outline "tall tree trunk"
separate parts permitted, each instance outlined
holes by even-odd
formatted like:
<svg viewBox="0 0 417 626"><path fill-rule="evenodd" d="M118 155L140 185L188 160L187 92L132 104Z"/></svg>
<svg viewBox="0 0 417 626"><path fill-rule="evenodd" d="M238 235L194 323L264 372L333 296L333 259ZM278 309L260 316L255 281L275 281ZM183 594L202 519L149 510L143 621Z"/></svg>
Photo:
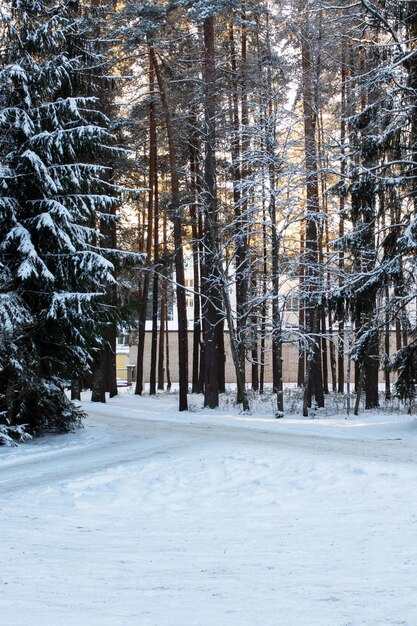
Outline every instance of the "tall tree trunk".
<svg viewBox="0 0 417 626"><path fill-rule="evenodd" d="M199 286L201 295L202 291L202 283L205 264L204 236L203 217L203 211L199 209L197 222L198 224L198 236L199 246L198 250L199 256L200 280ZM204 393L205 379L205 355L204 334L205 332L204 327L203 304L201 296L200 297L200 313L201 335L204 339L200 341L199 388Z"/></svg>
<svg viewBox="0 0 417 626"><path fill-rule="evenodd" d="M154 224L153 225L153 264L154 266L152 300L152 323L151 344L150 375L149 379L150 383L149 391L150 395L156 395L157 367L158 327L159 282L158 273L159 269L158 265L159 257L159 205L158 182L157 141L156 117L154 95L155 73L151 57L150 60L150 74L149 76L151 101L150 106L150 149L153 153L152 157L154 178L153 183L154 200L153 213Z"/></svg>
<svg viewBox="0 0 417 626"><path fill-rule="evenodd" d="M241 144L241 183L244 187L240 194L240 203L236 226L237 230L237 238L236 259L237 263L236 280L236 294L237 328L239 340L239 349L242 371L246 383L246 372L245 367L248 338L249 290L249 270L250 262L248 230L248 216L249 202L248 197L249 191L246 182L249 175L248 160L248 153L250 145L249 134L248 78L247 55L247 28L245 23L246 17L244 9L242 15L241 38ZM240 403L241 398L237 397Z"/></svg>
<svg viewBox="0 0 417 626"><path fill-rule="evenodd" d="M326 291L330 293L330 275L327 261L329 254L329 239L327 189L326 172L329 168L326 157L324 133L323 113L319 106L317 88L314 91L317 133L317 145L318 163L320 172L319 179L319 192L321 196L322 212L323 216L318 230L319 256L319 263L323 270L323 275L327 264L326 279ZM323 387L324 394L329 395L329 345L332 341L327 339L327 324L326 305L322 303L320 308L321 316L320 322L322 367ZM316 77L316 84L320 84L321 62L321 49L323 21L323 13L321 9L320 12L318 54ZM323 276L323 288L324 286L324 274Z"/></svg>
<svg viewBox="0 0 417 626"><path fill-rule="evenodd" d="M168 139L169 153L169 161L171 180L171 212L173 217L174 233L175 257L176 286L178 323L179 365L179 411L183 411L188 409L187 395L188 391L188 340L185 285L181 211L180 200L180 191L176 152L171 112L167 98L163 78L159 67L154 48L150 45L150 53L159 88L162 106L164 113Z"/></svg>
<svg viewBox="0 0 417 626"><path fill-rule="evenodd" d="M268 269L267 263L268 255L266 222L266 201L265 174L263 170L262 177L262 295L261 318L261 326L260 365L260 375L259 392L261 395L264 391L265 375L265 361L266 347L265 342L267 310L267 291Z"/></svg>
<svg viewBox="0 0 417 626"><path fill-rule="evenodd" d="M282 319L279 301L280 269L279 257L280 249L280 241L277 227L276 184L276 157L275 153L276 135L275 107L272 99L268 93L268 102L265 114L266 136L265 140L268 169L269 201L268 209L271 232L271 255L272 275L271 279L272 289L272 331L271 335L272 347L272 359L273 389L277 399L277 408L276 417L282 417L284 413L283 378L282 371ZM272 53L270 41L270 26L267 22L267 55L268 59L267 74L268 89L272 88Z"/></svg>
<svg viewBox="0 0 417 626"><path fill-rule="evenodd" d="M256 311L251 318L251 342L252 346L251 355L252 359L251 370L251 380L252 388L255 392L259 390L259 365L258 342L258 317ZM255 297L256 295L256 279L255 272L253 272L251 284L252 290L252 296Z"/></svg>
<svg viewBox="0 0 417 626"><path fill-rule="evenodd" d="M272 358L273 380L273 390L277 397L277 416L281 417L284 413L283 394L282 353L282 320L279 302L280 268L279 261L280 242L277 229L276 199L275 190L276 183L275 176L275 169L272 157L270 160L269 172L270 190L271 190L269 207L271 226L271 238L272 242L271 249L272 273ZM273 157L273 147L269 145L268 152ZM268 136L268 142L273 138Z"/></svg>
<svg viewBox="0 0 417 626"><path fill-rule="evenodd" d="M204 98L205 132L204 187L203 205L204 217L204 271L202 277L204 328L204 354L205 364L204 407L217 408L219 401L219 379L218 375L219 357L219 328L221 301L219 291L219 274L217 248L217 202L216 179L215 138L216 94L215 84L216 78L214 36L214 17L209 17L203 22L204 42Z"/></svg>
<svg viewBox="0 0 417 626"><path fill-rule="evenodd" d="M352 215L354 226L360 239L360 272L365 276L369 276L375 267L376 259L375 231L377 215L376 204L377 192L375 180L366 174L376 163L378 158L377 121L377 113L376 109L378 97L375 86L368 88L362 87L362 94L360 126L360 134L355 137L364 170L362 175L353 179L352 192ZM378 322L375 318L377 306L377 286L365 283L356 303L356 314L358 329L358 339L361 344L363 358L360 364L359 383L360 389L362 377L365 394L365 409L371 409L378 406L379 340ZM374 64L374 59L365 58L363 50L360 56L361 70L362 75L370 71ZM363 343L363 336L367 337Z"/></svg>
<svg viewBox="0 0 417 626"><path fill-rule="evenodd" d="M235 255L236 307L236 335L238 346L239 366L242 378L242 389L238 388L237 402L242 402L242 395L246 386L246 373L245 366L246 356L245 323L245 303L247 296L246 282L247 278L246 263L248 248L245 236L244 218L242 206L246 203L242 197L241 185L243 176L242 153L244 140L240 141L240 134L244 124L244 117L247 125L247 98L244 93L241 100L242 110L242 128L239 117L239 89L237 55L235 42L233 22L229 28L229 35L231 54L232 88L232 118L233 136L231 144L232 156L233 189L234 205L234 218L235 222L234 235L236 240ZM246 54L246 34L245 27L243 27L241 48L242 60L242 66L245 72ZM248 132L244 128L243 133Z"/></svg>
<svg viewBox="0 0 417 626"><path fill-rule="evenodd" d="M102 334L102 344L98 361L93 369L92 382L92 401L99 402L105 402L105 393L108 392L111 398L118 394L117 385L116 356L116 343L117 331L115 321L109 321L105 327ZM100 225L101 238L100 245L108 249L115 250L117 246L116 228L116 224L115 220L108 221L103 219ZM105 299L106 304L116 308L117 304L117 288L113 285L108 286L108 293ZM114 207L111 211L112 215L116 215Z"/></svg>
<svg viewBox="0 0 417 626"><path fill-rule="evenodd" d="M204 68L205 104L205 156L204 179L204 270L202 274L204 354L205 372L205 393L204 404L212 409L218 405L219 388L223 383L217 369L225 364L222 337L218 334L223 332L222 299L224 304L226 318L229 328L230 343L237 384L237 396L243 406L243 411L248 411L249 407L245 385L244 362L243 367L239 352L239 341L234 324L233 314L227 282L221 264L217 231L217 210L215 144L216 93L215 86L216 76L214 38L214 18L207 18L204 22Z"/></svg>
<svg viewBox="0 0 417 626"><path fill-rule="evenodd" d="M146 252L148 268L145 272L142 289L140 296L140 302L138 332L138 344L135 394L140 395L144 392L144 357L146 330L146 322L150 280L150 274L149 270L151 262L152 252L154 195L154 186L156 178L156 129L155 104L153 96L155 77L155 72L152 55L149 48L148 54L149 70L149 85L151 96L149 107L149 183L147 214L147 225Z"/></svg>
<svg viewBox="0 0 417 626"><path fill-rule="evenodd" d="M310 404L310 397L314 397L318 407L324 407L324 400L320 338L320 315L317 307L319 292L322 288L322 279L318 256L319 248L318 241L319 231L318 227L319 217L319 194L317 164L316 137L316 117L313 81L314 73L310 40L311 34L309 26L309 11L307 0L300 0L299 6L301 22L300 36L301 42L302 79L304 123L306 180L306 218L305 251L304 259L305 263L306 295L306 330L309 347L307 382L305 393L307 401L303 404Z"/></svg>
<svg viewBox="0 0 417 626"><path fill-rule="evenodd" d="M200 212L199 201L199 195L201 191L199 166L198 161L197 116L195 110L191 109L190 118L190 135L189 144L191 181L190 186L193 199L191 205L190 214L192 233L193 282L194 297L193 300L193 342L192 365L192 393L201 393L203 390L200 377L200 363L201 353L200 349L201 339L201 317L200 288L200 247L202 243L199 239L199 216Z"/></svg>
<svg viewBox="0 0 417 626"><path fill-rule="evenodd" d="M345 185L346 168L345 157L346 123L345 118L347 110L346 101L346 80L347 76L346 67L346 56L345 43L342 39L341 48L341 111L340 132L341 154L340 173L342 186L339 198L339 226L338 233L340 241L343 240L345 233L344 229L345 211L345 193L344 189ZM345 312L341 306L338 315L338 343L337 347L338 359L338 368L337 366L338 378L337 387L339 393L344 394L345 376L345 352L344 348L345 338ZM338 283L340 288L343 286L345 269L344 252L341 245L338 254L338 264L339 278Z"/></svg>

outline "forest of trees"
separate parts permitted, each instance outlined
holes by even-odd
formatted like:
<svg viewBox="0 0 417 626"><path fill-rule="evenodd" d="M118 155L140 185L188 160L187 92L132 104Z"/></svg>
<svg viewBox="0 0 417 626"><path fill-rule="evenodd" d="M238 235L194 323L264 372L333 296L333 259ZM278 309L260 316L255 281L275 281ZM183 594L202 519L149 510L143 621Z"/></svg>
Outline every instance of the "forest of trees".
<svg viewBox="0 0 417 626"><path fill-rule="evenodd" d="M357 414L362 397L367 410L379 405L378 379L383 371L386 399L395 394L412 409L417 383L417 221L417 1L377 0L217 0L106 1L2 0L0 10L0 429L18 437L23 423L33 432L73 427L83 414L63 393L68 388L75 400L83 387L91 387L94 401L105 401L105 393L116 394L115 349L117 326L136 327L138 340L135 394L144 392L145 324L149 305L152 311L150 394L166 386L168 299L174 290L178 322L179 410L187 410L187 392L204 393L204 406L216 408L225 385L225 341L230 343L237 389L237 402L249 411L248 387L262 394L265 389L265 360L272 360L277 417L284 416L283 345L291 341L298 349L298 386L303 389L302 413L308 416L310 407L323 407L328 393L356 393L352 409ZM194 316L190 364L184 259L192 259ZM284 323L287 307L297 305L298 326L288 329ZM251 362L251 380L246 380L246 362Z"/></svg>

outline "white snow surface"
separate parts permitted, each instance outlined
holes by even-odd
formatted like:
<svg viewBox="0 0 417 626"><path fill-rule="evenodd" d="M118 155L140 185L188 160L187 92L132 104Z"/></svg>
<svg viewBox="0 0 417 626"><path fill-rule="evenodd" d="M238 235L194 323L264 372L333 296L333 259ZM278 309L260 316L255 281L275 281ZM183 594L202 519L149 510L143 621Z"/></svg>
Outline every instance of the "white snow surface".
<svg viewBox="0 0 417 626"><path fill-rule="evenodd" d="M417 625L417 420L413 417L378 412L355 419L341 417L305 419L295 416L276 421L265 415L241 416L232 411L176 412L177 396L141 397L125 394L103 405L82 401L88 416L84 428L72 434L45 437L11 449L0 449L1 536L0 567L0 623L9 626L369 626Z"/></svg>

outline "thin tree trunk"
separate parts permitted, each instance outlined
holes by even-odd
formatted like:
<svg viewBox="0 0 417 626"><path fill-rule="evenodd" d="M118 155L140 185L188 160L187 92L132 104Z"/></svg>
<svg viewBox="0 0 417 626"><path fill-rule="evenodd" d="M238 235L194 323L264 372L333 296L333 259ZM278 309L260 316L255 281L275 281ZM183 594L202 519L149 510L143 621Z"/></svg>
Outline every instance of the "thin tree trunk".
<svg viewBox="0 0 417 626"><path fill-rule="evenodd" d="M204 390L201 385L200 372L200 363L201 353L200 349L201 337L201 318L200 289L200 251L199 230L198 226L200 210L199 209L199 192L201 191L199 182L200 174L198 164L197 145L197 115L192 108L190 116L190 162L191 182L190 186L193 199L190 210L190 214L192 233L193 282L194 297L193 300L193 342L192 365L192 393L200 393Z"/></svg>
<svg viewBox="0 0 417 626"><path fill-rule="evenodd" d="M263 186L262 201L263 205L262 214L262 219L263 223L262 230L263 270L262 268L262 296L261 319L261 327L260 364L260 377L259 392L261 395L264 391L265 373L265 360L266 348L265 344L266 324L267 308L266 310L267 288L267 244L266 221L265 192L264 175L263 173Z"/></svg>
<svg viewBox="0 0 417 626"><path fill-rule="evenodd" d="M164 278L162 282L162 289L160 309L160 316L159 339L158 362L158 390L164 390L164 360L165 338L165 325L166 303L166 289L167 291L166 279Z"/></svg>
<svg viewBox="0 0 417 626"><path fill-rule="evenodd" d="M328 371L328 342L326 338L327 331L326 326L326 313L323 307L321 310L321 323L320 328L322 336L321 337L322 364L323 384L323 390L325 394L329 394Z"/></svg>
<svg viewBox="0 0 417 626"><path fill-rule="evenodd" d="M272 355L273 389L277 399L277 408L276 417L282 417L284 413L283 380L282 371L282 320L279 301L280 271L280 264L279 260L280 244L277 227L276 188L275 153L276 134L275 129L275 114L273 102L269 99L268 106L268 129L266 135L266 150L268 157L268 171L270 196L268 209L271 227L271 253L272 275L271 281L272 285ZM272 54L269 37L269 26L267 32L267 53L270 60L272 59ZM271 64L268 64L268 85L272 85Z"/></svg>
<svg viewBox="0 0 417 626"><path fill-rule="evenodd" d="M166 340L166 365L167 385L167 389L169 392L172 386L170 371L170 351L169 340L168 317L168 303L166 297L165 302L165 316L166 330L165 334Z"/></svg>
<svg viewBox="0 0 417 626"><path fill-rule="evenodd" d="M305 236L304 232L301 232L300 241L300 257L299 270L299 292L298 307L299 331L300 337L298 349L298 362L297 385L299 387L304 387L305 380L306 358L306 353L304 344L305 324L305 301L302 295L304 291L305 277L304 257L305 253Z"/></svg>
<svg viewBox="0 0 417 626"><path fill-rule="evenodd" d="M395 323L396 343L396 349L397 351L401 349L402 345L402 336L401 323L399 319L397 318Z"/></svg>
<svg viewBox="0 0 417 626"><path fill-rule="evenodd" d="M153 220L154 198L154 186L156 175L156 131L155 104L152 96L154 87L155 73L154 64L150 48L148 52L149 72L149 83L151 94L151 99L149 107L149 126L150 130L149 149L149 185L147 215L147 227L146 250L148 268L151 262L152 250ZM144 275L142 291L140 295L140 303L138 333L138 345L135 394L140 395L144 392L144 357L146 330L147 309L149 292L150 274L148 269Z"/></svg>
<svg viewBox="0 0 417 626"><path fill-rule="evenodd" d="M219 393L224 393L226 389L225 370L225 363L226 357L225 353L224 330L224 321L223 319L219 322L218 337L218 383Z"/></svg>
<svg viewBox="0 0 417 626"><path fill-rule="evenodd" d="M188 390L188 340L184 268L184 262L182 236L182 226L180 200L180 192L176 152L171 113L166 94L164 83L154 48L150 46L150 52L158 83L163 111L165 118L168 139L171 182L171 210L173 218L174 228L175 262L178 324L179 372L179 411L188 410L187 396Z"/></svg>
<svg viewBox="0 0 417 626"><path fill-rule="evenodd" d="M364 331L368 333L362 370L364 378L365 404L365 409L371 409L379 406L378 387L379 359L379 335L378 326L374 319L377 306L377 289L374 287L361 294L358 304L359 320L359 340L363 335ZM375 232L377 219L376 198L377 191L375 182L365 175L356 182L355 189L355 194L352 194L352 208L355 224L360 231L361 243L360 270L365 276L375 269L376 257ZM378 99L378 94L375 87L363 89L362 102L362 110L373 105L367 120L367 124L361 130L361 135L358 139L363 153L363 167L367 169L372 168L378 160L378 146L375 137L377 130L375 126L376 114L375 104ZM371 70L374 65L374 60L365 59L365 54L362 50L360 57L362 74ZM366 151L362 147L366 145Z"/></svg>
<svg viewBox="0 0 417 626"><path fill-rule="evenodd" d="M200 340L200 352L199 375L199 388L204 394L205 382L205 347L204 342L205 330L203 313L203 303L200 295L200 317L201 332L200 337L203 337L203 340ZM201 295L202 292L202 281L205 264L204 236L203 219L203 213L200 209L198 213L198 237L199 245L198 250L199 258L200 278L199 289Z"/></svg>
<svg viewBox="0 0 417 626"><path fill-rule="evenodd" d="M255 392L259 390L259 359L258 348L257 325L257 316L253 315L251 320L252 332L252 355L251 378L252 388Z"/></svg>
<svg viewBox="0 0 417 626"><path fill-rule="evenodd" d="M364 385L365 369L363 366L360 370L357 387L356 392L356 396L354 410L354 415L357 416L359 415L359 409L363 386Z"/></svg>
<svg viewBox="0 0 417 626"><path fill-rule="evenodd" d="M346 53L344 40L342 38L341 49L341 111L340 132L341 154L340 173L341 181L343 186L339 198L339 231L338 229L339 240L343 240L344 236L345 204L345 196L344 187L346 171L345 155L346 125L345 117L347 112L347 105L346 100L347 96L346 87L346 80L347 76L346 67ZM340 310L338 318L338 343L337 347L338 359L338 365L337 369L338 375L338 392L344 394L345 376L345 355L344 351L345 335L344 320L345 310ZM338 254L338 263L339 279L338 283L340 288L343 286L345 269L344 266L344 252L341 245Z"/></svg>
<svg viewBox="0 0 417 626"><path fill-rule="evenodd" d="M385 315L385 335L384 339L385 345L385 366L384 370L385 380L385 396L386 400L391 399L391 390L390 371L389 367L390 349L390 315L388 307L389 299L389 290L387 285L385 292L385 304L386 308Z"/></svg>
<svg viewBox="0 0 417 626"><path fill-rule="evenodd" d="M325 171L326 167L325 158L323 118L322 111L318 109L317 99L317 93L315 93L317 116L317 140L318 162L320 165L320 176L319 176L323 218L318 229L319 237L319 263L323 268L323 272L326 263L325 256L325 250L328 256L329 248L328 214L327 197L326 193L327 189ZM329 369L328 365L329 358L327 332L327 319L325 307L322 303L321 308L320 330L321 334L322 370L323 382L323 388L324 394L329 395ZM327 291L330 292L330 278L329 271L327 268ZM322 11L320 11L320 38L319 42L321 42L322 23ZM318 61L317 80L318 85L320 78L320 61Z"/></svg>
<svg viewBox="0 0 417 626"><path fill-rule="evenodd" d="M149 379L150 383L149 391L150 395L156 395L157 367L158 327L159 280L158 276L159 246L159 205L158 182L157 140L157 134L155 104L154 95L155 73L151 58L150 61L150 74L149 76L151 101L150 106L150 149L152 152L153 172L154 176L153 183L154 198L153 215L154 222L153 227L153 261L154 269L153 282L152 315L151 350L150 367L150 375Z"/></svg>
<svg viewBox="0 0 417 626"><path fill-rule="evenodd" d="M248 246L245 237L244 217L242 208L245 203L240 188L243 176L243 167L241 163L244 139L242 137L242 146L239 137L241 128L239 117L238 77L237 56L235 44L233 23L229 28L229 35L231 54L232 86L232 115L233 137L231 145L232 151L232 162L234 209L236 250L235 248L236 267L235 271L236 291L236 335L238 343L239 366L243 382L242 389L238 388L237 399L238 403L242 402L242 395L246 386L246 376L245 363L246 359L245 322L245 300L247 296L246 282L247 278L246 263ZM241 49L243 70L245 71L246 55L246 32L243 26ZM247 99L244 93L241 100L242 108L242 128L247 121Z"/></svg>
<svg viewBox="0 0 417 626"><path fill-rule="evenodd" d="M250 284L250 250L248 228L249 191L246 183L249 175L248 154L250 146L249 131L248 77L247 49L248 45L246 19L245 11L243 9L242 14L241 39L241 131L242 135L241 144L241 182L246 188L241 193L240 219L237 224L238 245L237 255L238 270L236 276L236 288L238 332L240 339L240 354L242 371L245 378L246 387L246 355L248 339L249 292ZM239 396L238 402L242 400Z"/></svg>

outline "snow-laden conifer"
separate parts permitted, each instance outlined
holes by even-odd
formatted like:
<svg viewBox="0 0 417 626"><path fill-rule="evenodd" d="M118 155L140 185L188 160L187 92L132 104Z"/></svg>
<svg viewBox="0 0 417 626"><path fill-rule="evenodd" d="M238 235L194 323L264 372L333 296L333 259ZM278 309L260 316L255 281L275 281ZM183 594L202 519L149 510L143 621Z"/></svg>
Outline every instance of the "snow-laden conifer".
<svg viewBox="0 0 417 626"><path fill-rule="evenodd" d="M0 37L0 343L0 422L12 425L26 423L33 432L52 428L67 429L79 421L82 412L65 398L64 389L70 379L89 370L93 346L99 340L105 313L97 300L114 280L112 263L104 257L100 245L100 225L113 217L118 191L111 179L110 164L114 150L108 119L99 111L98 94L104 60L91 34L90 22L77 1L51 2L44 0L5 0L2 5Z"/></svg>

